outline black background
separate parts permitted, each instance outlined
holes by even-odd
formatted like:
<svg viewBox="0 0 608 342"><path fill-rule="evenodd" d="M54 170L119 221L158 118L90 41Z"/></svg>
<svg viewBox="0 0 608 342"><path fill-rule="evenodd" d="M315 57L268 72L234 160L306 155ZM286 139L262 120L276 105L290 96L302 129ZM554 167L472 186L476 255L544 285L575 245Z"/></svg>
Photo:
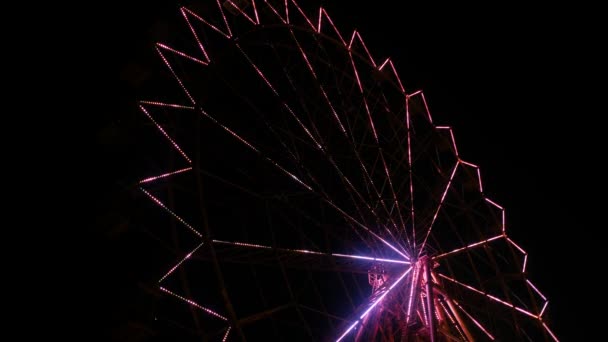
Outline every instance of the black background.
<svg viewBox="0 0 608 342"><path fill-rule="evenodd" d="M600 42L592 9L562 7L555 5L535 8L513 3L493 7L461 4L439 5L387 1L353 2L323 1L338 28L357 27L377 61L391 55L408 90L423 89L431 110L453 127L461 157L480 166L486 194L507 209L507 223L510 236L529 252L528 269L532 279L549 299L553 330L565 341L593 332L588 311L603 290L594 265L598 257L604 226L599 224L604 152L600 152L604 109L599 103L602 78L597 65ZM96 87L90 99L85 129L94 147L90 165L97 180L90 189L93 213L87 229L92 243L87 249L87 284L91 285L85 328L109 339L135 339L138 323L148 316L139 284L149 280L136 251L136 240L129 230L129 209L134 196L126 189L137 177L133 154L137 152L137 138L129 134L138 122L136 106L139 87L152 77L155 54L153 43L164 36L166 17L175 18L180 4L148 4L142 0L128 3L105 2L80 19L87 29L86 45L92 61L87 76Z"/></svg>

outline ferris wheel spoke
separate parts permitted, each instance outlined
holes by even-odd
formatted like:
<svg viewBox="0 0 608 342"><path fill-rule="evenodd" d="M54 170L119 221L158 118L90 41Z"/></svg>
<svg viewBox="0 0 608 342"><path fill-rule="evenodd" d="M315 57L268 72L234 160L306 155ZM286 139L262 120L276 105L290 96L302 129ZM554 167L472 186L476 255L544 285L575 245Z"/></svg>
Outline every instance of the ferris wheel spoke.
<svg viewBox="0 0 608 342"><path fill-rule="evenodd" d="M480 290L467 284L461 282L450 277L444 275L440 273L437 273L440 277L469 290L479 294L495 302L506 306L511 308L532 318L539 319L538 315L535 315L527 310L523 309L508 302L486 292Z"/></svg>
<svg viewBox="0 0 608 342"><path fill-rule="evenodd" d="M406 115L407 137L407 153L409 185L410 201L410 218L412 229L412 238L411 238L413 246L412 247L415 252L416 248L416 231L414 203L413 175L413 170L411 144L411 124L409 99L411 95L406 97Z"/></svg>
<svg viewBox="0 0 608 342"><path fill-rule="evenodd" d="M364 178L372 188L379 203L384 210L395 231L400 231L390 211L387 207L381 196L360 155L356 148L350 139L349 134L345 128L328 96L309 59L295 35L291 31L291 36L298 48L300 53L312 76L316 80L320 90L336 121L342 133L349 144L364 174ZM347 182L351 190L355 192L357 196L374 216L379 220L379 217L377 213L356 189L352 183L339 168L336 163L326 151L322 151L329 158L330 162L339 173ZM384 158L382 149L378 150L383 164L385 173L391 189L394 203L398 208L399 204L393 186L389 171ZM399 244L399 239L395 237L387 227L386 231L392 236L395 243ZM403 227L404 222L400 210L396 210L398 216ZM296 89L291 81L290 84L295 91ZM352 58L352 55L348 58Z"/></svg>
<svg viewBox="0 0 608 342"><path fill-rule="evenodd" d="M451 301L453 302L455 306L463 312L466 316L467 317L491 340L495 340L495 337L489 332L487 328L486 328L470 314L455 300L453 298Z"/></svg>
<svg viewBox="0 0 608 342"><path fill-rule="evenodd" d="M405 254L370 229L365 225L356 220L341 209L330 199L328 195L324 195L324 200L358 226L370 233L401 255L406 258L408 258ZM215 123L242 142L258 154L262 154L262 152L252 144L227 127L220 123L214 118L203 110L201 109L201 113L205 116L209 118ZM267 160L309 190L318 194L318 191L313 190L312 186L305 183L293 174L285 169L269 157L263 157ZM274 94L278 96L278 93L269 81L264 76L262 72L253 62L245 52L239 47L239 49L259 76L261 77ZM316 144L317 148L323 151L321 144L316 140L312 134L297 117L291 108L285 104L284 104L289 113L298 121L298 123L307 134L308 137ZM394 243L399 243L391 233L391 237L395 240ZM338 169L339 173L343 176L343 173ZM347 184L351 184L349 180L347 178ZM362 196L357 192L357 196ZM331 163L336 167L335 163ZM352 191L356 191L353 187Z"/></svg>
<svg viewBox="0 0 608 342"><path fill-rule="evenodd" d="M502 235L495 236L491 238L474 243L468 245L463 247L457 248L451 251L440 254L432 257L434 261L435 260L438 260L445 257L465 251L471 249L471 248L482 247L488 244L488 243L501 238L506 238L505 234L500 234Z"/></svg>
<svg viewBox="0 0 608 342"><path fill-rule="evenodd" d="M421 245L418 255L420 255L424 249L426 243L428 239L436 219L441 209L443 202L450 187L459 165L459 162L457 162L452 171L450 177L444 190L438 205L435 211L432 219L426 232L425 237Z"/></svg>
<svg viewBox="0 0 608 342"><path fill-rule="evenodd" d="M310 129L304 125L304 124L290 107L285 102L281 102L284 107L296 121L316 147L329 161L331 165L335 168L338 174L342 179L345 184L348 191L359 199L376 218L380 219L376 213L369 205L358 190L353 185L350 179L346 177L346 176L323 147L323 142L314 137ZM262 79L267 86L279 100L280 98L280 94L265 76L258 66L251 59L244 50L237 45L240 51L255 71ZM398 240L395 237L389 230L390 235L394 239L393 243L399 244ZM250 148L254 148L256 152L261 153L253 145L246 143ZM325 197L329 200L330 196L326 194ZM236 134L231 131L229 132L238 137ZM245 140L239 137L241 141L245 142ZM365 229L371 232L367 226ZM388 176L388 169L385 169ZM385 206L385 209L388 213L388 209ZM305 185L309 187L312 191L312 187ZM355 205L360 206L356 202ZM362 226L359 222L358 226ZM333 201L330 200L334 206ZM304 184L301 180L300 183ZM338 121L340 120L336 117ZM343 212L341 209L339 211ZM274 164L279 165L273 162Z"/></svg>
<svg viewBox="0 0 608 342"><path fill-rule="evenodd" d="M282 248L243 242L233 242L218 240L212 240L215 252L223 261L228 262L251 264L265 264L269 265L274 264L278 258L285 268L303 268L323 271L352 272L366 274L372 264L381 264L398 266L401 265L410 265L409 261L397 259L380 258L363 255L324 252L309 250Z"/></svg>
<svg viewBox="0 0 608 342"><path fill-rule="evenodd" d="M164 275L158 280L158 283L161 283L186 261L187 260L191 258L194 253L202 246L203 246L204 242L202 242L198 245L184 257L178 262Z"/></svg>
<svg viewBox="0 0 608 342"><path fill-rule="evenodd" d="M196 229L185 220L170 209L161 201L156 197L146 190L142 188L139 189L149 198L160 207L168 213L187 228L192 232L199 237L200 237L204 236Z"/></svg>
<svg viewBox="0 0 608 342"><path fill-rule="evenodd" d="M260 150L233 131L221 123L216 119L201 109L200 110L201 114L209 119L214 123L219 126L225 131L234 137L253 151L274 166L283 173L295 181L313 194L319 194L309 185L283 167L272 159L266 156L263 156ZM403 257L407 260L411 259L405 253L391 244L383 238L347 213L335 204L329 198L321 195L323 201L332 207L346 219L352 223L357 227L367 232Z"/></svg>
<svg viewBox="0 0 608 342"><path fill-rule="evenodd" d="M345 338L356 326L362 322L362 321L386 296L389 293L412 271L413 267L409 267L406 271L402 273L400 277L395 280L389 287L385 288L384 292L378 293L376 298L369 303L361 310L363 312L359 315L357 312L356 320L337 338L336 342L338 342Z"/></svg>
<svg viewBox="0 0 608 342"><path fill-rule="evenodd" d="M175 175L192 170L192 167L188 167L184 168L169 172L159 175L146 178L139 181L138 184L143 184L152 182Z"/></svg>
<svg viewBox="0 0 608 342"><path fill-rule="evenodd" d="M184 297L161 286L160 290L174 297L179 299L184 302L185 302L191 306L196 308L207 314L220 319L224 321L227 321L228 319L222 315L206 307L202 306L194 301L190 299Z"/></svg>
<svg viewBox="0 0 608 342"><path fill-rule="evenodd" d="M228 341L227 340L228 338L232 328L230 325L226 330L225 334L223 335L222 342Z"/></svg>
<svg viewBox="0 0 608 342"><path fill-rule="evenodd" d="M158 129L162 134L179 153L189 164L192 164L192 161L181 148L169 135L161 125L153 118L145 107L141 104L140 103L140 108L143 112L148 118Z"/></svg>

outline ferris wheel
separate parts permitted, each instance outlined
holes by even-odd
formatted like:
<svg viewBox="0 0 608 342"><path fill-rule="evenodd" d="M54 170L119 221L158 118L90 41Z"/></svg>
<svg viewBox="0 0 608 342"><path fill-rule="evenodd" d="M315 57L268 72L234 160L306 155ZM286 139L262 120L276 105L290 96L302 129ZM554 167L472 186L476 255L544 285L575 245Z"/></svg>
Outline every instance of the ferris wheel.
<svg viewBox="0 0 608 342"><path fill-rule="evenodd" d="M185 32L155 45L167 78L150 88L150 97L138 103L160 143L153 147L155 162L138 186L151 205L152 230L167 257L158 261L160 301L157 317L167 336L176 331L196 339L224 341L238 340L429 341L521 341L559 340L548 325L547 299L526 276L527 252L509 237L505 224L505 209L485 195L479 167L461 158L453 128L434 122L424 93L405 89L392 59L375 59L362 37L365 33L340 31L323 7L311 12L293 1L209 0L179 9Z"/></svg>

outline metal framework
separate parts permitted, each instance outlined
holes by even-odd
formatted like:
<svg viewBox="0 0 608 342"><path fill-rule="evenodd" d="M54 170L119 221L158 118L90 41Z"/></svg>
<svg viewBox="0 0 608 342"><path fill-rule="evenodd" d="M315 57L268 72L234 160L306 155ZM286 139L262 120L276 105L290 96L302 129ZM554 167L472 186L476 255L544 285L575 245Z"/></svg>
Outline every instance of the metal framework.
<svg viewBox="0 0 608 342"><path fill-rule="evenodd" d="M185 39L156 44L156 50L167 70L165 84L154 99L139 101L140 109L152 124L150 134L160 135L168 144L154 152L159 164L139 185L144 196L164 214L154 216L146 229L167 252L166 269L159 277L158 288L164 299L160 312L173 312L176 319L162 314L167 330L177 327L191 337L214 340L307 339L414 341L557 340L546 321L547 298L526 278L527 253L506 235L504 209L484 194L479 167L460 158L452 128L434 124L423 92L407 92L391 59L376 62L358 31L343 36L323 7L310 15L294 1L212 0L180 9ZM184 304L190 311L179 313L176 303Z"/></svg>

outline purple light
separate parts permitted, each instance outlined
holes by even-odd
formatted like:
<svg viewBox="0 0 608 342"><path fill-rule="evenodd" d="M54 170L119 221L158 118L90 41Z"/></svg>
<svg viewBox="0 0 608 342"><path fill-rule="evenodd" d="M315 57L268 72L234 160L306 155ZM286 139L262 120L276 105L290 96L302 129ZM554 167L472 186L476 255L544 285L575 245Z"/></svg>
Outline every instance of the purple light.
<svg viewBox="0 0 608 342"><path fill-rule="evenodd" d="M416 230L415 221L414 198L413 182L412 165L411 140L410 116L409 109L409 97L406 97L406 116L407 136L408 158L409 183L410 197L410 209L412 229L413 248L415 252L416 246L416 236L415 232Z"/></svg>
<svg viewBox="0 0 608 342"><path fill-rule="evenodd" d="M380 297L376 299L366 311L335 341L337 342L341 341L367 314L394 288L412 269L412 267L410 267L402 274L398 280L393 283Z"/></svg>

